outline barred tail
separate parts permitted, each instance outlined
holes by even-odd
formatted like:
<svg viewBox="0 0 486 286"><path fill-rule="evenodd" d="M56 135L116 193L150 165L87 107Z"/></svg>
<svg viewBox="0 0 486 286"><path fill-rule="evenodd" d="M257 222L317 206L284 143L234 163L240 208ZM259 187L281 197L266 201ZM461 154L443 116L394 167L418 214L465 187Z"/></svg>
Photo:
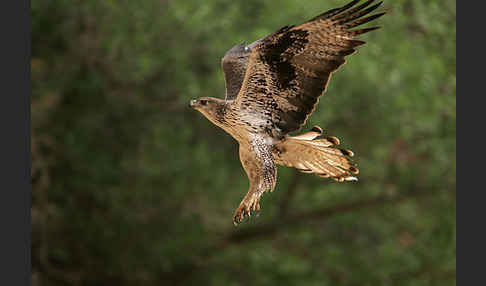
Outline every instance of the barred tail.
<svg viewBox="0 0 486 286"><path fill-rule="evenodd" d="M354 163L348 158L354 156L353 152L349 150L336 148L335 145L339 145L339 139L335 137L326 137L315 139L322 134L322 130L319 126L314 126L311 131L302 134L297 136L288 137L276 146L277 151L273 154L277 164L297 168L299 171L307 173L314 173L321 177L329 177L339 182L348 181L357 181L356 175L359 171Z"/></svg>

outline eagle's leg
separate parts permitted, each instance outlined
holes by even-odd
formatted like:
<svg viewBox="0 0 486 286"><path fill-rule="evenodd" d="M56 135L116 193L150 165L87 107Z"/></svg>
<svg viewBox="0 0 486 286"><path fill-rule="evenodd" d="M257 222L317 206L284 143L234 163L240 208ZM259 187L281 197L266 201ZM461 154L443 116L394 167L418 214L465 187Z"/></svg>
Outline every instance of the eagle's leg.
<svg viewBox="0 0 486 286"><path fill-rule="evenodd" d="M260 206L259 201L262 194L267 190L274 190L276 179L276 168L270 146L255 141L253 141L251 146L240 146L240 160L250 182L250 188L233 215L233 221L236 226L243 218L251 216L251 211L260 211Z"/></svg>
<svg viewBox="0 0 486 286"><path fill-rule="evenodd" d="M236 225L240 222L246 217L250 217L251 215L251 211L256 211L257 213L260 209L260 205L259 202L260 198L263 193L263 191L253 190L250 189L241 202L239 206L235 211L233 218L234 224Z"/></svg>

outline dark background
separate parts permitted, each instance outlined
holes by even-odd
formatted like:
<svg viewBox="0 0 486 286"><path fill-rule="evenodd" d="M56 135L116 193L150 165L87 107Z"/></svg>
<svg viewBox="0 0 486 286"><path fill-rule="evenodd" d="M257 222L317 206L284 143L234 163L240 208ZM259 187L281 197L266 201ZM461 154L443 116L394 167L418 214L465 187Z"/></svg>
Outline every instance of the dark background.
<svg viewBox="0 0 486 286"><path fill-rule="evenodd" d="M455 285L456 273L456 1L401 0L384 2L384 8L390 13L374 22L384 28L361 37L367 43L331 79L328 90L303 130L319 125L330 135L339 137L343 147L353 149L360 171L359 182L340 184L280 166L276 190L263 196L261 216L234 228L231 215L248 189L247 179L239 162L236 141L187 106L190 99L202 96L224 97L224 81L219 60L228 49L244 40L251 42L287 24L298 24L328 9L344 5L348 1L228 1L218 0L196 1L64 1L40 0L31 2L32 29L31 98L32 206L32 280L34 285L389 285Z"/></svg>

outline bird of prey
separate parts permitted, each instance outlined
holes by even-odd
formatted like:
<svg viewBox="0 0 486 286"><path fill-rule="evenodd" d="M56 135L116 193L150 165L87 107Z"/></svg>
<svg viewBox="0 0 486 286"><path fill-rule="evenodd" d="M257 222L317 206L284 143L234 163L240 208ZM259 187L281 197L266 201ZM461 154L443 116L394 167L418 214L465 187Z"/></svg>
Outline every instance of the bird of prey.
<svg viewBox="0 0 486 286"><path fill-rule="evenodd" d="M260 197L267 190L273 191L276 183L277 170L276 165L282 165L295 168L306 173L314 173L321 177L328 177L340 182L357 180L358 168L349 158L353 156L353 151L337 148L339 141L336 137L322 136L322 129L316 125L308 132L295 136L289 136L290 132L299 130L317 105L319 96L324 93L332 73L345 63L345 57L355 52L357 47L366 43L354 37L379 28L375 27L350 30L379 17L386 13L368 14L380 6L381 2L375 4L373 0L369 0L358 6L359 0L355 0L344 6L327 11L302 24L282 27L275 32L248 45L244 43L235 46L226 53L222 60L222 64L226 85L226 99L203 97L190 101L190 106L204 115L207 119L227 132L239 143L239 154L241 163L249 179L249 189L233 216L235 226L252 212L260 210Z"/></svg>

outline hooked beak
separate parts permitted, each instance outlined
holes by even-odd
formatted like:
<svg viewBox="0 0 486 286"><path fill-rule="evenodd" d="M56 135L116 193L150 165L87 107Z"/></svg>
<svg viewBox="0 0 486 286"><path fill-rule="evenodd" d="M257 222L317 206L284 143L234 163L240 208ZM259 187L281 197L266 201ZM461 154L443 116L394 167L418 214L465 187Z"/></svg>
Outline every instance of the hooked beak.
<svg viewBox="0 0 486 286"><path fill-rule="evenodd" d="M193 108L196 106L197 101L195 100L190 100L189 105L192 109Z"/></svg>

